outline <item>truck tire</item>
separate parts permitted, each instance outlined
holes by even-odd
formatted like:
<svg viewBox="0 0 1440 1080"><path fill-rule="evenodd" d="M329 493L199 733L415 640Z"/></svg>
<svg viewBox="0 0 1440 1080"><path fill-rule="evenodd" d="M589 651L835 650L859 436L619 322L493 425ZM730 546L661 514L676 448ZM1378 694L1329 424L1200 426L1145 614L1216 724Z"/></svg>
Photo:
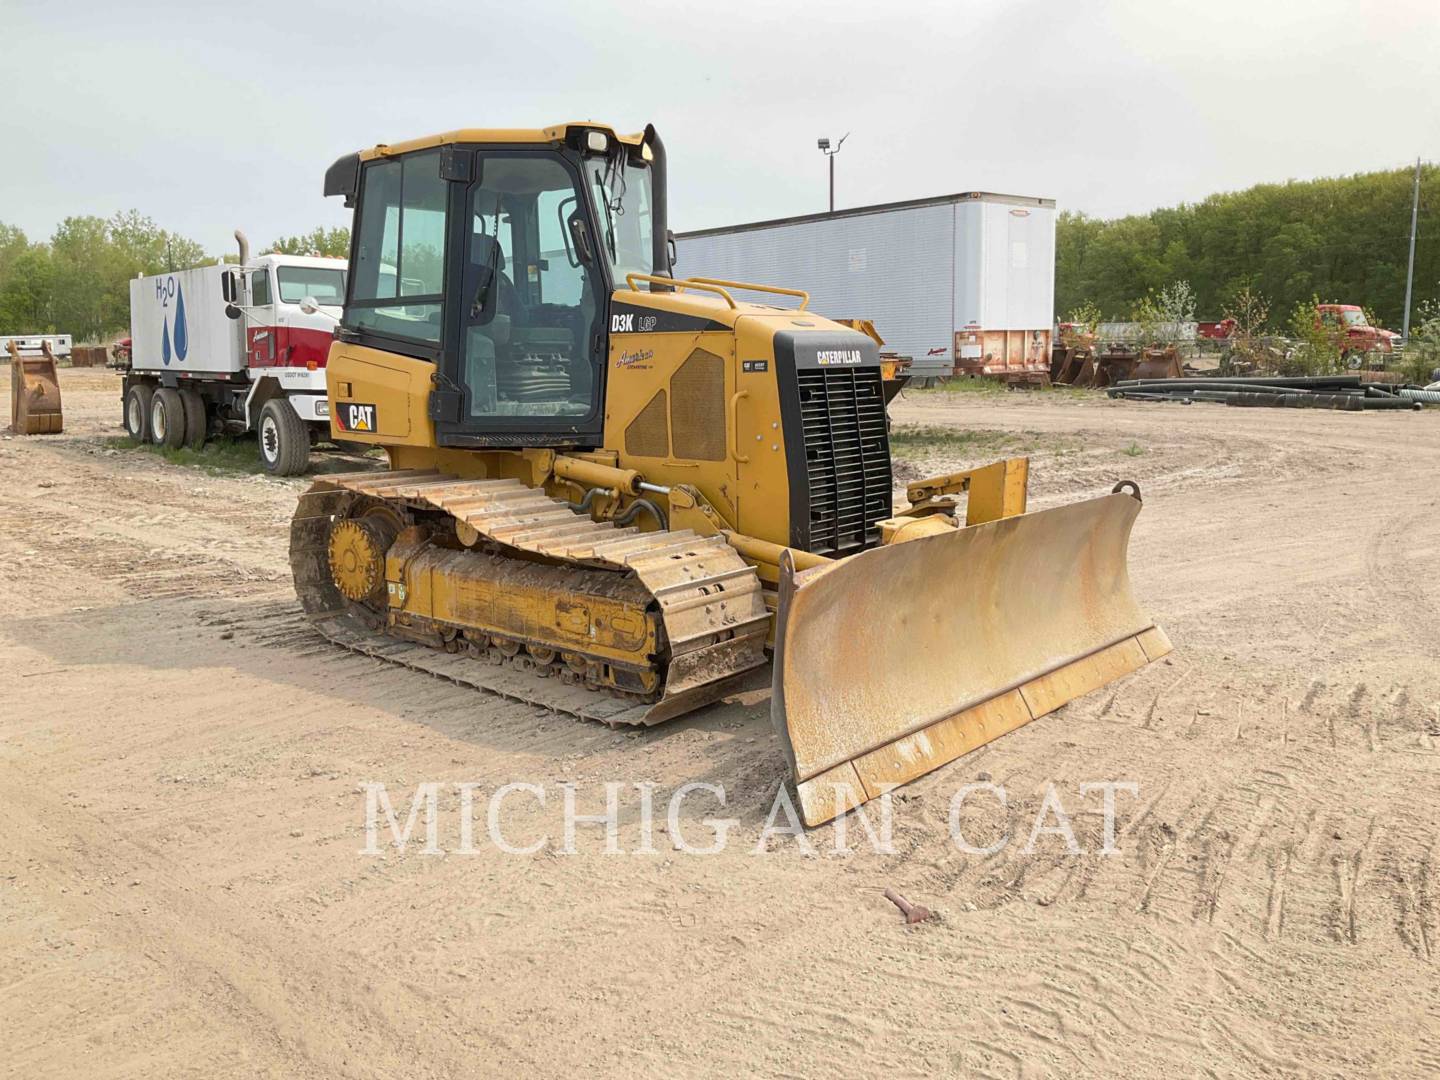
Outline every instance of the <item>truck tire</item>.
<svg viewBox="0 0 1440 1080"><path fill-rule="evenodd" d="M203 447L208 431L206 408L204 400L200 393L192 388L184 388L179 391L183 407L185 422L183 444L186 448L197 450Z"/></svg>
<svg viewBox="0 0 1440 1080"><path fill-rule="evenodd" d="M128 388L123 402L124 414L124 425L129 437L137 443L148 443L150 438L150 411L153 388L144 382L135 382Z"/></svg>
<svg viewBox="0 0 1440 1080"><path fill-rule="evenodd" d="M179 391L173 388L163 387L153 393L150 410L150 439L154 445L175 449L183 446L185 435L185 420L184 407Z"/></svg>
<svg viewBox="0 0 1440 1080"><path fill-rule="evenodd" d="M286 399L274 398L267 402L261 410L258 428L261 461L267 471L278 476L288 476L302 474L308 466L310 439L308 429Z"/></svg>

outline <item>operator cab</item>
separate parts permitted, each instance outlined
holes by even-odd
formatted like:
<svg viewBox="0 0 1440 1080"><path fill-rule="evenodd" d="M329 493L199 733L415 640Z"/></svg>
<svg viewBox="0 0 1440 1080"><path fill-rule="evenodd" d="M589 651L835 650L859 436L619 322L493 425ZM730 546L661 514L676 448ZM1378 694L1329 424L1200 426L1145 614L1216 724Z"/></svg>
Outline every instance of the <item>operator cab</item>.
<svg viewBox="0 0 1440 1080"><path fill-rule="evenodd" d="M327 174L326 194L343 194L356 206L351 280L340 334L348 340L435 362L438 368L430 408L441 446L598 445L602 436L608 298L629 273L669 273L662 216L657 213L652 166L661 147L652 132L623 140L607 130L574 126L542 132L461 132L454 142L428 139L341 159ZM517 135L514 141L481 141L486 136Z"/></svg>

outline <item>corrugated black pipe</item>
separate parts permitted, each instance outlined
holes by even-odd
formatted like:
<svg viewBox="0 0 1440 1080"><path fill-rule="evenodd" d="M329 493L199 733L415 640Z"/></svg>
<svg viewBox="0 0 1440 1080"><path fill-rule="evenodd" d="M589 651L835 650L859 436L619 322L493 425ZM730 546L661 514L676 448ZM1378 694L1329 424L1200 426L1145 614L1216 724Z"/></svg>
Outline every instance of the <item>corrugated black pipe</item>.
<svg viewBox="0 0 1440 1080"><path fill-rule="evenodd" d="M1122 380L1115 385L1124 387L1137 384L1163 382L1189 383L1196 382L1225 382L1244 386L1263 385L1295 388L1338 387L1359 387L1363 381L1362 375L1356 374L1312 376L1188 376L1182 379L1171 380L1141 379Z"/></svg>
<svg viewBox="0 0 1440 1080"><path fill-rule="evenodd" d="M1116 389L1125 391L1136 390L1145 392L1175 394L1185 394L1200 390L1208 390L1230 392L1265 393L1274 394L1312 392L1305 388L1293 388L1260 384L1246 385L1232 384L1219 380L1187 379L1185 380L1173 380L1169 386L1166 381L1119 385Z"/></svg>

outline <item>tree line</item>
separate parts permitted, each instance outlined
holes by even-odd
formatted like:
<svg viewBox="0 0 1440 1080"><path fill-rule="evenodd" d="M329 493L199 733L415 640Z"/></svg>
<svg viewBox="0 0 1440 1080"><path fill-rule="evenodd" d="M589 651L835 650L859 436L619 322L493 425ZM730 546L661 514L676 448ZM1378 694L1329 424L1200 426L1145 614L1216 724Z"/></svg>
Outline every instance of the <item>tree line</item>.
<svg viewBox="0 0 1440 1080"><path fill-rule="evenodd" d="M0 334L69 333L78 342L100 342L129 331L129 281L139 274L158 274L237 259L234 254L208 255L199 243L159 227L153 220L131 209L109 217L77 216L64 219L48 240L31 241L20 228L0 222ZM349 229L319 227L307 233L279 238L260 251L346 257L349 246Z"/></svg>
<svg viewBox="0 0 1440 1080"><path fill-rule="evenodd" d="M1105 221L1067 210L1057 220L1056 312L1062 320L1072 311L1091 305L1106 319L1130 319L1147 298L1178 282L1189 282L1201 319L1221 319L1243 294L1263 297L1278 326L1297 306L1313 299L1363 305L1384 325L1398 328L1402 322L1414 169L1406 168L1334 178L1257 185L1243 191L1213 195L1201 201ZM1415 304L1440 296L1440 213L1425 201L1440 178L1440 166L1422 166L1415 274Z"/></svg>
<svg viewBox="0 0 1440 1080"><path fill-rule="evenodd" d="M1103 220L1067 210L1057 220L1056 315L1062 320L1081 308L1108 320L1131 319L1166 288L1188 282L1200 319L1230 315L1239 298L1262 298L1277 330L1298 306L1313 300L1361 304L1385 326L1399 327L1402 320L1413 173L1409 168L1344 177L1261 185L1139 215ZM128 281L138 273L153 274L232 259L233 255L210 256L198 245L133 210L109 217L67 217L48 240L30 241L20 229L0 222L0 334L65 332L82 341L100 341L129 327ZM1440 177L1440 166L1423 166L1415 273L1415 304L1440 299L1440 210L1425 201ZM349 229L320 227L306 233L278 238L261 251L346 257L349 246Z"/></svg>

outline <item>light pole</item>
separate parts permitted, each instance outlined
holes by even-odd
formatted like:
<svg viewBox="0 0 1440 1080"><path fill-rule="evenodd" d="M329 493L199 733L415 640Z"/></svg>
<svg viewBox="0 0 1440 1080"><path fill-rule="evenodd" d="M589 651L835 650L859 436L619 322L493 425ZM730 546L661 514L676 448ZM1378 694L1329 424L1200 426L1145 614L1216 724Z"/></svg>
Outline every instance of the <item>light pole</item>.
<svg viewBox="0 0 1440 1080"><path fill-rule="evenodd" d="M832 149L828 137L821 137L817 144L822 153L829 159L829 212L833 214L835 207L835 168L834 157L840 150L849 133L846 133Z"/></svg>
<svg viewBox="0 0 1440 1080"><path fill-rule="evenodd" d="M1408 348L1410 335L1410 321L1416 236L1421 168L1420 158L1417 157L1414 177L1410 237L1402 331L1402 340Z"/></svg>

